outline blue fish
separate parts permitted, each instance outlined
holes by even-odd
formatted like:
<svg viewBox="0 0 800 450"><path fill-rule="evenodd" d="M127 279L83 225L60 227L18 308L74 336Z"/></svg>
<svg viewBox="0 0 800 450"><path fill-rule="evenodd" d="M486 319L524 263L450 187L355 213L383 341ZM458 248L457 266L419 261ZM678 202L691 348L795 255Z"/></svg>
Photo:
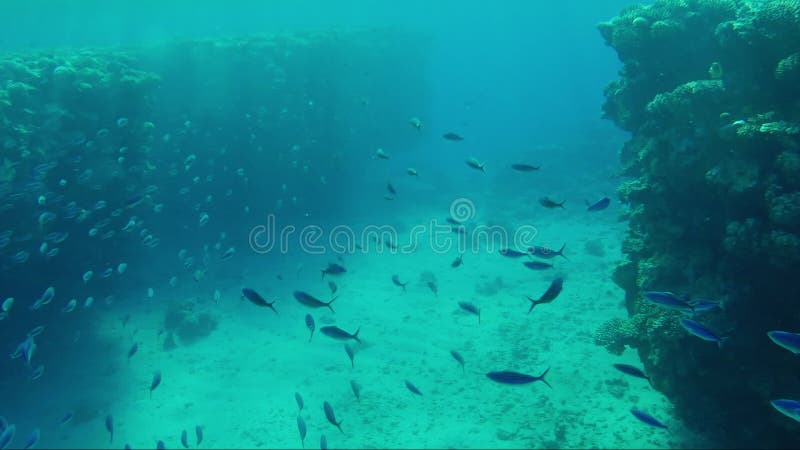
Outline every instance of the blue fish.
<svg viewBox="0 0 800 450"><path fill-rule="evenodd" d="M299 409L299 411L302 411L304 407L304 402L302 397L300 393L295 392L295 399Z"/></svg>
<svg viewBox="0 0 800 450"><path fill-rule="evenodd" d="M422 392L412 383L406 379L405 384L405 385L408 389L408 390L417 395L422 396L423 396Z"/></svg>
<svg viewBox="0 0 800 450"><path fill-rule="evenodd" d="M322 450L326 450L328 449L328 445L326 436L325 435L321 435L320 440L320 449Z"/></svg>
<svg viewBox="0 0 800 450"><path fill-rule="evenodd" d="M149 389L150 393L150 398L152 398L152 393L161 383L162 376L160 370L156 370L153 376L153 378Z"/></svg>
<svg viewBox="0 0 800 450"><path fill-rule="evenodd" d="M795 354L800 354L800 334L782 331L770 331L766 334L774 343L786 349Z"/></svg>
<svg viewBox="0 0 800 450"><path fill-rule="evenodd" d="M787 399L780 399L776 400L773 400L770 402L773 407L780 412L790 418L796 421L800 422L800 401Z"/></svg>
<svg viewBox="0 0 800 450"><path fill-rule="evenodd" d="M566 244L563 244L561 248L557 251L546 247L540 246L533 246L528 248L528 253L533 256L545 259L550 259L555 257L560 256L568 260L568 258L563 254Z"/></svg>
<svg viewBox="0 0 800 450"><path fill-rule="evenodd" d="M343 433L341 426L342 421L337 421L333 408L329 402L325 401L323 405L325 415L328 421L339 429Z"/></svg>
<svg viewBox="0 0 800 450"><path fill-rule="evenodd" d="M634 366L626 364L613 364L613 368L614 367L621 372L631 376L647 380L650 383L651 387L653 386L651 378L645 374L642 370Z"/></svg>
<svg viewBox="0 0 800 450"><path fill-rule="evenodd" d="M9 447L15 436L16 430L16 426L13 424L7 425L0 435L0 449L5 449Z"/></svg>
<svg viewBox="0 0 800 450"><path fill-rule="evenodd" d="M480 310L473 304L469 302L459 302L458 304L461 309L467 312L478 316L478 322L480 325Z"/></svg>
<svg viewBox="0 0 800 450"><path fill-rule="evenodd" d="M544 270L549 269L554 267L552 264L544 262L538 261L527 261L523 263L524 266L532 270Z"/></svg>
<svg viewBox="0 0 800 450"><path fill-rule="evenodd" d="M485 375L492 380L502 384L509 384L516 385L527 384L540 381L547 385L548 387L552 388L545 378L546 374L548 373L550 368L548 367L541 375L536 376L510 371L500 371L490 372Z"/></svg>
<svg viewBox="0 0 800 450"><path fill-rule="evenodd" d="M114 425L113 416L110 414L106 416L105 423L106 428L110 435L110 441L108 442L112 443L113 441L114 429Z"/></svg>
<svg viewBox="0 0 800 450"><path fill-rule="evenodd" d="M715 342L721 348L728 337L720 337L705 326L693 320L685 318L681 318L680 323L689 333L706 341Z"/></svg>
<svg viewBox="0 0 800 450"><path fill-rule="evenodd" d="M692 311L695 315L701 313L717 310L723 310L724 306L722 302L718 301L702 299L695 299L688 302L692 309Z"/></svg>
<svg viewBox="0 0 800 450"><path fill-rule="evenodd" d="M312 340L314 331L315 331L315 322L313 318L310 314L306 314L305 319L305 323L310 332L309 342Z"/></svg>
<svg viewBox="0 0 800 450"><path fill-rule="evenodd" d="M644 293L645 299L649 302L665 308L693 314L694 312L694 307L689 303L687 299L679 297L675 293L664 291L648 291Z"/></svg>
<svg viewBox="0 0 800 450"><path fill-rule="evenodd" d="M37 427L32 433L25 442L23 449L30 449L34 447L39 441L40 437L40 431Z"/></svg>
<svg viewBox="0 0 800 450"><path fill-rule="evenodd" d="M634 408L630 411L637 419L646 424L658 428L667 429L667 426L663 424L663 423L656 419L651 415L643 411Z"/></svg>
<svg viewBox="0 0 800 450"><path fill-rule="evenodd" d="M64 425L68 424L73 419L74 415L71 411L65 414L59 421L59 425L63 426Z"/></svg>
<svg viewBox="0 0 800 450"><path fill-rule="evenodd" d="M186 430L183 430L181 434L181 443L184 447L188 449L189 448L188 439L188 434Z"/></svg>
<svg viewBox="0 0 800 450"><path fill-rule="evenodd" d="M607 208L610 204L610 198L606 197L605 197L600 200L588 206L587 211L594 212L603 210Z"/></svg>
<svg viewBox="0 0 800 450"><path fill-rule="evenodd" d="M297 415L297 423L298 429L301 439L301 445L304 449L304 440L307 434L307 428L306 424L304 420L301 416Z"/></svg>
<svg viewBox="0 0 800 450"><path fill-rule="evenodd" d="M203 427L199 425L198 424L195 428L196 436L196 445L199 446L203 440Z"/></svg>

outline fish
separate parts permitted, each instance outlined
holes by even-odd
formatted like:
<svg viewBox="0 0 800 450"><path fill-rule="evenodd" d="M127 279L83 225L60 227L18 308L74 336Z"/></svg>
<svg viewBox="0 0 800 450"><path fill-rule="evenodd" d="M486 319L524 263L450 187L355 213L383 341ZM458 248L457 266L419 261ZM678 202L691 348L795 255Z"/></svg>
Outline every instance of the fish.
<svg viewBox="0 0 800 450"><path fill-rule="evenodd" d="M531 383L540 381L552 389L552 387L545 378L550 369L549 366L541 375L537 376L511 371L500 371L488 372L486 375L489 379L502 384L518 385Z"/></svg>
<svg viewBox="0 0 800 450"><path fill-rule="evenodd" d="M720 301L701 299L693 299L688 301L688 303L692 309L689 313L693 315L707 312L715 310L724 310L724 304ZM687 313L687 310L682 312Z"/></svg>
<svg viewBox="0 0 800 450"><path fill-rule="evenodd" d="M625 374L638 378L644 379L648 381L651 387L653 387L652 381L650 377L645 374L642 370L634 366L626 364L613 364L613 367Z"/></svg>
<svg viewBox="0 0 800 450"><path fill-rule="evenodd" d="M522 172L529 172L536 171L540 169L540 166L534 166L529 164L523 163L516 163L511 165L511 168L517 171Z"/></svg>
<svg viewBox="0 0 800 450"><path fill-rule="evenodd" d="M537 300L530 297L527 297L531 304L528 313L532 311L536 305L541 304L548 303L554 301L559 295L563 288L563 277L559 277L552 281L550 285L543 295Z"/></svg>
<svg viewBox="0 0 800 450"><path fill-rule="evenodd" d="M463 310L467 312L478 316L478 322L480 325L480 311L473 303L463 301L458 303L459 307Z"/></svg>
<svg viewBox="0 0 800 450"><path fill-rule="evenodd" d="M74 413L71 411L69 411L63 415L59 421L59 426L63 426L69 423L74 417Z"/></svg>
<svg viewBox="0 0 800 450"><path fill-rule="evenodd" d="M41 325L35 327L28 332L27 336L31 337L35 337L39 335L44 331L45 327Z"/></svg>
<svg viewBox="0 0 800 450"><path fill-rule="evenodd" d="M248 299L252 303L261 307L267 307L273 310L277 315L277 311L274 306L276 302L268 303L262 296L252 289L248 288L243 288L242 291L243 296Z"/></svg>
<svg viewBox="0 0 800 450"><path fill-rule="evenodd" d="M544 206L546 208L562 208L563 210L565 201L563 201L560 203L556 202L548 197L541 197L539 200L540 205Z"/></svg>
<svg viewBox="0 0 800 450"><path fill-rule="evenodd" d="M341 340L347 340L351 339L355 340L360 343L361 342L358 336L360 329L359 327L356 332L351 334L343 330L336 326L325 326L320 329L320 332L334 339Z"/></svg>
<svg viewBox="0 0 800 450"><path fill-rule="evenodd" d="M345 351L349 358L351 362L351 368L355 367L354 366L354 351L353 349L350 345L346 343L344 346Z"/></svg>
<svg viewBox="0 0 800 450"><path fill-rule="evenodd" d="M609 197L605 197L592 204L588 205L587 210L587 211L592 212L600 211L605 209L609 206L611 201Z"/></svg>
<svg viewBox="0 0 800 450"><path fill-rule="evenodd" d="M152 393L161 383L162 376L161 375L161 371L157 370L154 374L151 383L149 390L150 392L150 398L152 398Z"/></svg>
<svg viewBox="0 0 800 450"><path fill-rule="evenodd" d="M460 267L463 263L463 255L464 254L460 255L451 263L451 267L455 268Z"/></svg>
<svg viewBox="0 0 800 450"><path fill-rule="evenodd" d="M183 447L188 449L189 448L188 439L188 434L186 430L184 429L181 434L181 438L180 440Z"/></svg>
<svg viewBox="0 0 800 450"><path fill-rule="evenodd" d="M331 305L338 297L335 297L328 302L324 302L303 291L294 291L293 295L298 302L302 304L311 308L316 308L327 307L331 312L335 312Z"/></svg>
<svg viewBox="0 0 800 450"><path fill-rule="evenodd" d="M387 191L392 195L396 195L397 193L396 189L394 187L391 183L392 182L387 182Z"/></svg>
<svg viewBox="0 0 800 450"><path fill-rule="evenodd" d="M331 424L337 427L339 431L343 433L343 431L341 427L342 421L337 421L334 410L328 401L325 401L323 405L324 412L327 419Z"/></svg>
<svg viewBox="0 0 800 450"><path fill-rule="evenodd" d="M776 330L767 332L767 336L777 345L791 352L796 355L800 353L800 334L783 331L778 331Z"/></svg>
<svg viewBox="0 0 800 450"><path fill-rule="evenodd" d="M523 262L523 265L528 268L532 270L544 270L549 269L554 267L552 264L544 262L538 261L525 261L527 262Z"/></svg>
<svg viewBox="0 0 800 450"><path fill-rule="evenodd" d="M418 176L418 172L416 169L412 168L407 168L406 171L407 174L411 176Z"/></svg>
<svg viewBox="0 0 800 450"><path fill-rule="evenodd" d="M479 170L484 173L485 173L485 164L481 162L474 158L468 158L465 162L468 166L474 169Z"/></svg>
<svg viewBox="0 0 800 450"><path fill-rule="evenodd" d="M299 409L299 411L302 411L304 407L304 402L302 396L297 392L295 392L295 399Z"/></svg>
<svg viewBox="0 0 800 450"><path fill-rule="evenodd" d="M31 373L31 380L36 380L40 379L43 375L45 369L45 365L38 365Z"/></svg>
<svg viewBox="0 0 800 450"><path fill-rule="evenodd" d="M337 284L333 281L329 281L328 284L329 288L331 292L331 295L333 295L337 292L338 288Z"/></svg>
<svg viewBox="0 0 800 450"><path fill-rule="evenodd" d="M9 447L15 436L16 432L16 425L12 424L5 427L0 434L0 449L5 449Z"/></svg>
<svg viewBox="0 0 800 450"><path fill-rule="evenodd" d="M424 395L422 393L414 384L407 380L405 380L405 386L406 386L408 390L417 395L422 396Z"/></svg>
<svg viewBox="0 0 800 450"><path fill-rule="evenodd" d="M351 389L353 393L357 400L358 401L360 402L360 397L361 387L355 380L351 380L350 383Z"/></svg>
<svg viewBox="0 0 800 450"><path fill-rule="evenodd" d="M563 254L566 244L563 244L561 248L557 251L546 247L540 246L533 246L528 248L528 253L532 256L538 257L544 259L551 259L557 256L560 256L568 260L568 258Z"/></svg>
<svg viewBox="0 0 800 450"><path fill-rule="evenodd" d="M39 442L40 438L40 431L37 427L37 429L35 429L27 439L24 445L23 444L23 449L30 449L32 448ZM4 448L6 447L1 447Z"/></svg>
<svg viewBox="0 0 800 450"><path fill-rule="evenodd" d="M113 416L109 413L106 417L105 422L105 426L110 435L110 439L109 442L113 444L114 426Z"/></svg>
<svg viewBox="0 0 800 450"><path fill-rule="evenodd" d="M420 119L416 117L413 117L409 119L409 122L415 129L420 130L422 127L422 123Z"/></svg>
<svg viewBox="0 0 800 450"><path fill-rule="evenodd" d="M693 314L694 312L694 307L688 302L686 298L682 298L671 292L663 291L648 291L644 293L645 300L649 301L649 302L665 308L686 312Z"/></svg>
<svg viewBox="0 0 800 450"><path fill-rule="evenodd" d="M327 439L325 435L321 435L320 438L320 450L328 450L328 446Z"/></svg>
<svg viewBox="0 0 800 450"><path fill-rule="evenodd" d="M166 448L166 446L162 439L157 441L156 450L165 450Z"/></svg>
<svg viewBox="0 0 800 450"><path fill-rule="evenodd" d="M514 249L508 248L504 248L499 250L499 254L510 258L520 258L518 257L526 256L528 254L526 252L522 252Z"/></svg>
<svg viewBox="0 0 800 450"><path fill-rule="evenodd" d="M199 446L203 440L203 427L199 425L198 424L195 428L196 440L196 445Z"/></svg>
<svg viewBox="0 0 800 450"><path fill-rule="evenodd" d="M382 148L378 148L375 152L374 156L380 159L388 160L390 157Z"/></svg>
<svg viewBox="0 0 800 450"><path fill-rule="evenodd" d="M347 272L346 268L338 264L334 263L329 263L327 268L321 270L322 274L322 278L324 279L325 275L339 275Z"/></svg>
<svg viewBox="0 0 800 450"><path fill-rule="evenodd" d="M663 423L656 419L651 415L639 409L634 408L630 411L637 419L646 424L658 428L667 429L667 426L663 424Z"/></svg>
<svg viewBox="0 0 800 450"><path fill-rule="evenodd" d="M309 342L312 340L314 331L315 331L315 322L313 318L310 314L306 314L305 319L306 326L309 330L310 332Z"/></svg>
<svg viewBox="0 0 800 450"><path fill-rule="evenodd" d="M438 287L435 282L431 281L429 281L428 280L427 285L432 292L433 292L436 297L438 297Z"/></svg>
<svg viewBox="0 0 800 450"><path fill-rule="evenodd" d="M721 349L728 337L719 337L712 331L705 326L693 320L686 318L680 318L680 323L689 333L706 341L715 342Z"/></svg>
<svg viewBox="0 0 800 450"><path fill-rule="evenodd" d="M459 363L462 368L462 372L465 372L465 361L461 354L455 350L451 350L450 353L453 358Z"/></svg>
<svg viewBox="0 0 800 450"><path fill-rule="evenodd" d="M448 132L442 135L442 136L445 140L454 141L462 141L464 138L456 133L452 132Z"/></svg>
<svg viewBox="0 0 800 450"><path fill-rule="evenodd" d="M406 288L407 282L405 283L400 282L399 277L399 276L395 274L396 275L392 275L392 280L393 284L402 288L404 293L405 291L406 293Z"/></svg>
<svg viewBox="0 0 800 450"><path fill-rule="evenodd" d="M297 417L297 425L301 440L301 445L304 449L304 440L307 434L307 427L305 422L303 418L299 415Z"/></svg>
<svg viewBox="0 0 800 450"><path fill-rule="evenodd" d="M138 349L138 343L134 343L131 347L129 351L127 356L128 358L128 362L130 362L131 357L135 355L137 353Z"/></svg>
<svg viewBox="0 0 800 450"><path fill-rule="evenodd" d="M778 399L770 401L770 404L778 411L796 421L800 422L800 401L787 399Z"/></svg>

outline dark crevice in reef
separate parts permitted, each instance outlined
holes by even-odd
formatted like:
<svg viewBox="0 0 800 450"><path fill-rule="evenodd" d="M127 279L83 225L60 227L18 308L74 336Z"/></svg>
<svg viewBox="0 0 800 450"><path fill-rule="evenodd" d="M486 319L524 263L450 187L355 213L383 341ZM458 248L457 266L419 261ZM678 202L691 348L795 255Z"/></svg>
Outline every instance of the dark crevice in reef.
<svg viewBox="0 0 800 450"><path fill-rule="evenodd" d="M596 332L596 342L614 352L621 352L626 344L637 349L657 388L674 401L676 414L689 426L730 447L796 447L800 441L800 425L771 408L770 399L800 397L800 361L789 352L772 344L765 333L772 330L800 331L800 173L800 1L668 0L645 6L632 6L598 28L607 44L615 48L623 65L618 78L606 87L605 116L633 135L620 152L625 174L632 178L619 187L620 198L630 206L629 232L624 245L626 259L615 272L615 280L625 291L629 319L609 321ZM724 348L688 335L678 323L680 313L662 310L642 300L646 290L668 290L702 298L723 299L726 308L697 318L730 341Z"/></svg>

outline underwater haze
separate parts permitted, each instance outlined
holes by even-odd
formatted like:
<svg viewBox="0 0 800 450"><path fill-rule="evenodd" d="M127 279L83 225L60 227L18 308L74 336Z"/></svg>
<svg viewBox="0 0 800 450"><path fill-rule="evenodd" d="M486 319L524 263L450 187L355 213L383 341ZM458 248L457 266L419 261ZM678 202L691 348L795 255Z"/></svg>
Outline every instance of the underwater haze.
<svg viewBox="0 0 800 450"><path fill-rule="evenodd" d="M792 281L800 264L800 4L791 1L665 0L633 5L629 0L511 1L495 4L473 1L164 1L35 0L4 3L0 34L0 448L791 448L800 442L800 328L799 289Z"/></svg>

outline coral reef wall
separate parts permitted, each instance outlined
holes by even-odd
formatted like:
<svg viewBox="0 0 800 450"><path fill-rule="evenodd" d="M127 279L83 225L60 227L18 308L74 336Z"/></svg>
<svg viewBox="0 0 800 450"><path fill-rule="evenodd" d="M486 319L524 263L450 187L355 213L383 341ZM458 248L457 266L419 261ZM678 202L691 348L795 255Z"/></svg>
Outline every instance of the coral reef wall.
<svg viewBox="0 0 800 450"><path fill-rule="evenodd" d="M795 355L771 343L765 332L772 330L800 331L800 150L800 2L784 0L757 2L734 0L661 0L646 6L631 6L610 21L599 25L602 38L617 51L623 65L618 78L607 86L604 115L632 135L620 152L625 175L631 177L619 187L620 198L629 205L629 232L624 245L626 260L616 269L615 280L625 291L629 319L610 322L597 331L596 342L617 353L627 345L637 349L656 386L674 402L676 414L690 427L707 433L723 445L741 447L790 447L800 442L800 426L771 408L770 399L800 397L800 362ZM723 301L724 309L702 315L702 323L729 339L723 348L689 335L679 324L680 313L661 309L643 300L643 291L664 290Z"/></svg>

